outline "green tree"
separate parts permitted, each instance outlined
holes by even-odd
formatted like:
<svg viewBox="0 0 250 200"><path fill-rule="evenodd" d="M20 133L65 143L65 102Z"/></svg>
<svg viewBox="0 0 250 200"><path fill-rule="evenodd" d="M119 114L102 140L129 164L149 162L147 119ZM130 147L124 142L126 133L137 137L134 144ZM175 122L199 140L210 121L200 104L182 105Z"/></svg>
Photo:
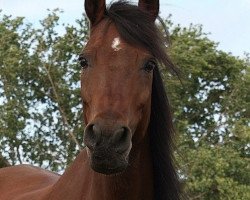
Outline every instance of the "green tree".
<svg viewBox="0 0 250 200"><path fill-rule="evenodd" d="M174 27L170 20L165 21L171 29L171 37L172 45L170 49L170 53L176 64L181 69L182 75L182 84L175 77L169 76L166 72L164 75L168 91L175 114L175 123L180 136L178 144L179 155L177 154L178 160L182 169L181 174L185 183L185 190L191 199L250 199L250 193L250 96L249 92L250 88L250 71L249 56L245 59L241 59L219 50L217 44L208 39L208 35L202 32L202 26L197 26L191 25L187 28L181 28L179 25Z"/></svg>
<svg viewBox="0 0 250 200"><path fill-rule="evenodd" d="M0 35L0 90L1 94L0 107L0 154L4 156L12 165L26 162L37 165L57 171L63 170L68 163L70 163L80 148L83 134L81 104L79 88L79 82L80 68L77 62L78 56L86 40L88 28L86 18L77 21L75 26L67 25L63 25L64 28L59 35L56 29L59 25L58 9L48 15L41 23L40 28L33 28L31 24L25 25L22 18L13 19L7 16L1 17L0 26L1 30Z"/></svg>

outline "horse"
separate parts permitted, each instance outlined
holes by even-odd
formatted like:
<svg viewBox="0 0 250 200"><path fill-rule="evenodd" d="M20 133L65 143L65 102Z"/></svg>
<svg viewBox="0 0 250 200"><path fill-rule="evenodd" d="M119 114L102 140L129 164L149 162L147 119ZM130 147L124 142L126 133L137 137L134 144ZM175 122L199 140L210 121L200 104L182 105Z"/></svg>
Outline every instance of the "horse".
<svg viewBox="0 0 250 200"><path fill-rule="evenodd" d="M84 132L84 142L86 146L61 176L55 173L35 167L27 165L12 166L0 170L0 200L7 200L121 200L177 200L181 198L180 183L173 156L173 141L175 136L169 102L164 87L160 72L160 66L165 66L175 73L176 69L167 55L163 38L155 23L159 12L159 0L139 0L138 6L125 1L118 1L107 7L105 0L85 0L85 10L90 22L90 35L89 40L79 57L79 61L81 68L81 95L84 113L83 119L86 126Z"/></svg>

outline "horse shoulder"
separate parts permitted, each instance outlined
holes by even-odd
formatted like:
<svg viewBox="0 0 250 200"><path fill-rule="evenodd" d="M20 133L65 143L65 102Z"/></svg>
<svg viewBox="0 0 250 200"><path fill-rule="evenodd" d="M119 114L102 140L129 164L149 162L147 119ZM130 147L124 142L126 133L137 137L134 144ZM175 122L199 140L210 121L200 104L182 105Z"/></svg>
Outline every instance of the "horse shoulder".
<svg viewBox="0 0 250 200"><path fill-rule="evenodd" d="M55 184L60 177L58 174L40 168L27 165L20 165L16 166L4 168L0 170L0 200L17 199L27 199L28 196L30 200L33 199L39 199L38 194L42 196L49 192L50 188Z"/></svg>

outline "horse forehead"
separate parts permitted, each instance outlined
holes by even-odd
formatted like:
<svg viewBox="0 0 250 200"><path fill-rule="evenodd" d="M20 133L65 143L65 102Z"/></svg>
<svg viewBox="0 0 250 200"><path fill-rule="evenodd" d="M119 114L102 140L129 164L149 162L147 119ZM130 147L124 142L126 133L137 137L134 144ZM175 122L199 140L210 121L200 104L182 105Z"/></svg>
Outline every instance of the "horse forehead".
<svg viewBox="0 0 250 200"><path fill-rule="evenodd" d="M107 24L104 19L103 21L105 22L102 22L94 29L92 33L89 41L89 45L87 45L87 51L90 50L90 52L97 52L94 54L98 55L99 59L103 59L103 58L107 57L110 62L116 59L131 58L126 62L134 62L139 59L140 61L140 57L149 57L150 53L146 50L137 46L127 43L121 36L118 31L116 27L113 23Z"/></svg>
<svg viewBox="0 0 250 200"><path fill-rule="evenodd" d="M95 48L97 51L100 50L105 49L105 51L113 51L117 52L123 49L136 49L131 45L130 45L125 41L123 39L120 35L115 25L109 21L105 20L104 20L99 24L92 30L90 39L89 43L91 44L91 48Z"/></svg>
<svg viewBox="0 0 250 200"><path fill-rule="evenodd" d="M135 48L127 43L128 42L125 42L116 29L112 28L109 28L106 32L105 34L100 34L102 33L101 31L94 36L92 42L93 40L92 47L94 47L97 51L100 50L105 49L106 52L118 52L123 49L124 50L136 50L136 48Z"/></svg>

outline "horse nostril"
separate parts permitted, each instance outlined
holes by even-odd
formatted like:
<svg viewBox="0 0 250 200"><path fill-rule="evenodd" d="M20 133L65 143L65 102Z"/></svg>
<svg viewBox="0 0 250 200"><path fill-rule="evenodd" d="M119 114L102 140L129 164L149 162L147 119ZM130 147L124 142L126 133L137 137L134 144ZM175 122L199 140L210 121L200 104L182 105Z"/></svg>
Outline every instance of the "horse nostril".
<svg viewBox="0 0 250 200"><path fill-rule="evenodd" d="M122 127L120 128L119 129L115 131L114 135L114 139L118 141L122 141L126 140L127 135L127 131L126 128Z"/></svg>
<svg viewBox="0 0 250 200"><path fill-rule="evenodd" d="M88 125L85 129L84 140L85 145L89 148L92 149L96 146L101 134L101 130L99 126L96 124L92 124Z"/></svg>
<svg viewBox="0 0 250 200"><path fill-rule="evenodd" d="M122 151L126 149L127 149L127 145L129 144L131 137L130 130L126 127L122 127L118 129L114 132L114 134L112 138L113 143L116 144L117 148L118 151Z"/></svg>

